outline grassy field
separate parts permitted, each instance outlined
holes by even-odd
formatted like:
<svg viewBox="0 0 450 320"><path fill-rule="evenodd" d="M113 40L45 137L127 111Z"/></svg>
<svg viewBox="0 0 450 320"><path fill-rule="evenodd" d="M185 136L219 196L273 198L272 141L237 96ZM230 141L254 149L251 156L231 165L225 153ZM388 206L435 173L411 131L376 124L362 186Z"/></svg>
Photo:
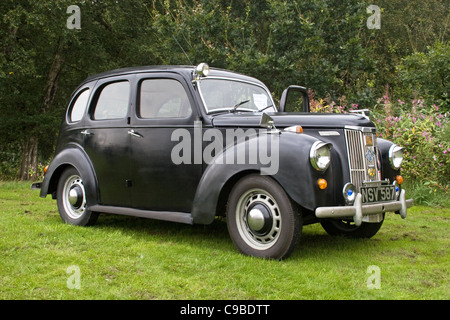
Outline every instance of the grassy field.
<svg viewBox="0 0 450 320"><path fill-rule="evenodd" d="M449 276L450 272L450 208L413 207L404 221L397 215L390 214L378 234L368 241L329 237L319 225L304 226L301 242L290 258L284 261L269 261L244 256L238 253L229 238L225 222L219 220L208 226L193 226L128 217L102 215L94 227L76 227L62 223L54 200L39 198L39 191L30 191L30 184L22 182L0 182L0 299L244 299L437 299L450 299Z"/></svg>

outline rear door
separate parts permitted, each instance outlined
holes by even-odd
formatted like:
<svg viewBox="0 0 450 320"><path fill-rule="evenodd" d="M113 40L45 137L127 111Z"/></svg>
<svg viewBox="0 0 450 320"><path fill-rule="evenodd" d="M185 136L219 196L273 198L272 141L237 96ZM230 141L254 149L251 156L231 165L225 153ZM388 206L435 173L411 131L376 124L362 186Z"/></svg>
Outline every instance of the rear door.
<svg viewBox="0 0 450 320"><path fill-rule="evenodd" d="M100 198L100 204L112 206L130 206L130 187L129 183L130 177L130 135L128 134L129 128L129 112L131 100L131 88L133 76L125 76L105 79L99 81L90 106L86 129L82 131L85 149L92 162L97 176Z"/></svg>
<svg viewBox="0 0 450 320"><path fill-rule="evenodd" d="M133 110L131 117L131 129L133 133L130 144L132 164L131 170L133 182L132 193L132 206L136 208L163 211L190 212L197 186L202 174L202 163L194 163L194 121L198 118L194 106L191 89L181 76L154 73L137 75L136 80L137 93L136 98L136 106ZM191 159L182 163L172 158L174 149L180 142L184 142Z"/></svg>

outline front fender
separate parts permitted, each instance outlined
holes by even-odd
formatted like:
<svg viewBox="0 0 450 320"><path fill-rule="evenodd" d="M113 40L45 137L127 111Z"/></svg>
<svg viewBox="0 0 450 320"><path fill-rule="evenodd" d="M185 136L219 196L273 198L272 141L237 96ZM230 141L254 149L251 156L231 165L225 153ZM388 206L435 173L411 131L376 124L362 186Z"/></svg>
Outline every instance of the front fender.
<svg viewBox="0 0 450 320"><path fill-rule="evenodd" d="M394 143L388 140L382 139L383 138L378 138L377 140L381 163L381 170L382 180L387 179L391 182L395 180L396 176L400 174L400 170L396 170L391 167L389 159L389 149Z"/></svg>
<svg viewBox="0 0 450 320"><path fill-rule="evenodd" d="M207 224L211 223L216 215L218 206L222 196L228 197L228 192L223 193L224 189L230 190L233 184L240 178L248 174L257 172L263 175L269 175L282 186L291 199L306 209L313 210L317 205L317 194L318 190L316 182L320 174L311 167L309 159L310 148L317 138L304 134L298 134L289 132L273 133L269 132L251 137L244 141L228 147L208 164L197 189L191 211L194 223ZM242 151L245 155L246 163L237 163L236 154L242 155ZM250 161L255 153L257 147L258 161L254 162ZM331 167L326 172L327 177L332 176ZM235 162L228 161L233 158Z"/></svg>
<svg viewBox="0 0 450 320"><path fill-rule="evenodd" d="M99 199L96 176L94 172L92 164L84 150L78 144L72 144L57 154L51 162L46 173L43 181L41 184L40 196L44 198L49 194L52 194L55 199L55 196L60 176L65 169L71 166L75 168L79 172L82 177L86 192L87 204L89 206L97 204Z"/></svg>

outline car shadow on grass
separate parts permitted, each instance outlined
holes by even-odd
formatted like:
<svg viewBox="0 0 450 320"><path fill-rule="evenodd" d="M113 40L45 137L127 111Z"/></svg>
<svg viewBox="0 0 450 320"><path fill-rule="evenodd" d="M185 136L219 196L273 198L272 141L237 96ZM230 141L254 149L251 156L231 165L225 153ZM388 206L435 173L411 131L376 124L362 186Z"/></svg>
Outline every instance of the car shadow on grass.
<svg viewBox="0 0 450 320"><path fill-rule="evenodd" d="M105 229L119 230L125 234L140 239L145 239L154 240L161 242L200 244L204 248L208 246L209 241L211 244L211 250L223 250L227 251L232 250L239 254L238 250L234 247L228 233L226 221L224 218L216 218L212 224L206 225L190 225L158 220L125 216L101 214L94 228ZM302 259L319 256L324 257L328 256L341 255L343 251L361 252L375 245L380 241L375 238L371 239L350 239L340 236L330 236L322 229L320 225L309 225L304 227L299 241L289 260Z"/></svg>

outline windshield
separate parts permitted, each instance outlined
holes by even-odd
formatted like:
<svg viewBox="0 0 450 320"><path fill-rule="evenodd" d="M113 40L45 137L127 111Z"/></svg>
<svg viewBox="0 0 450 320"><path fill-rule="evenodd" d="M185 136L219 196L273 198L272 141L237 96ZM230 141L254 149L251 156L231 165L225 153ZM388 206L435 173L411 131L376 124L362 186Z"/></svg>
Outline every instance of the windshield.
<svg viewBox="0 0 450 320"><path fill-rule="evenodd" d="M257 112L261 110L272 111L276 111L271 96L264 87L256 84L230 79L204 78L199 82L200 93L208 113L224 111L244 111Z"/></svg>

